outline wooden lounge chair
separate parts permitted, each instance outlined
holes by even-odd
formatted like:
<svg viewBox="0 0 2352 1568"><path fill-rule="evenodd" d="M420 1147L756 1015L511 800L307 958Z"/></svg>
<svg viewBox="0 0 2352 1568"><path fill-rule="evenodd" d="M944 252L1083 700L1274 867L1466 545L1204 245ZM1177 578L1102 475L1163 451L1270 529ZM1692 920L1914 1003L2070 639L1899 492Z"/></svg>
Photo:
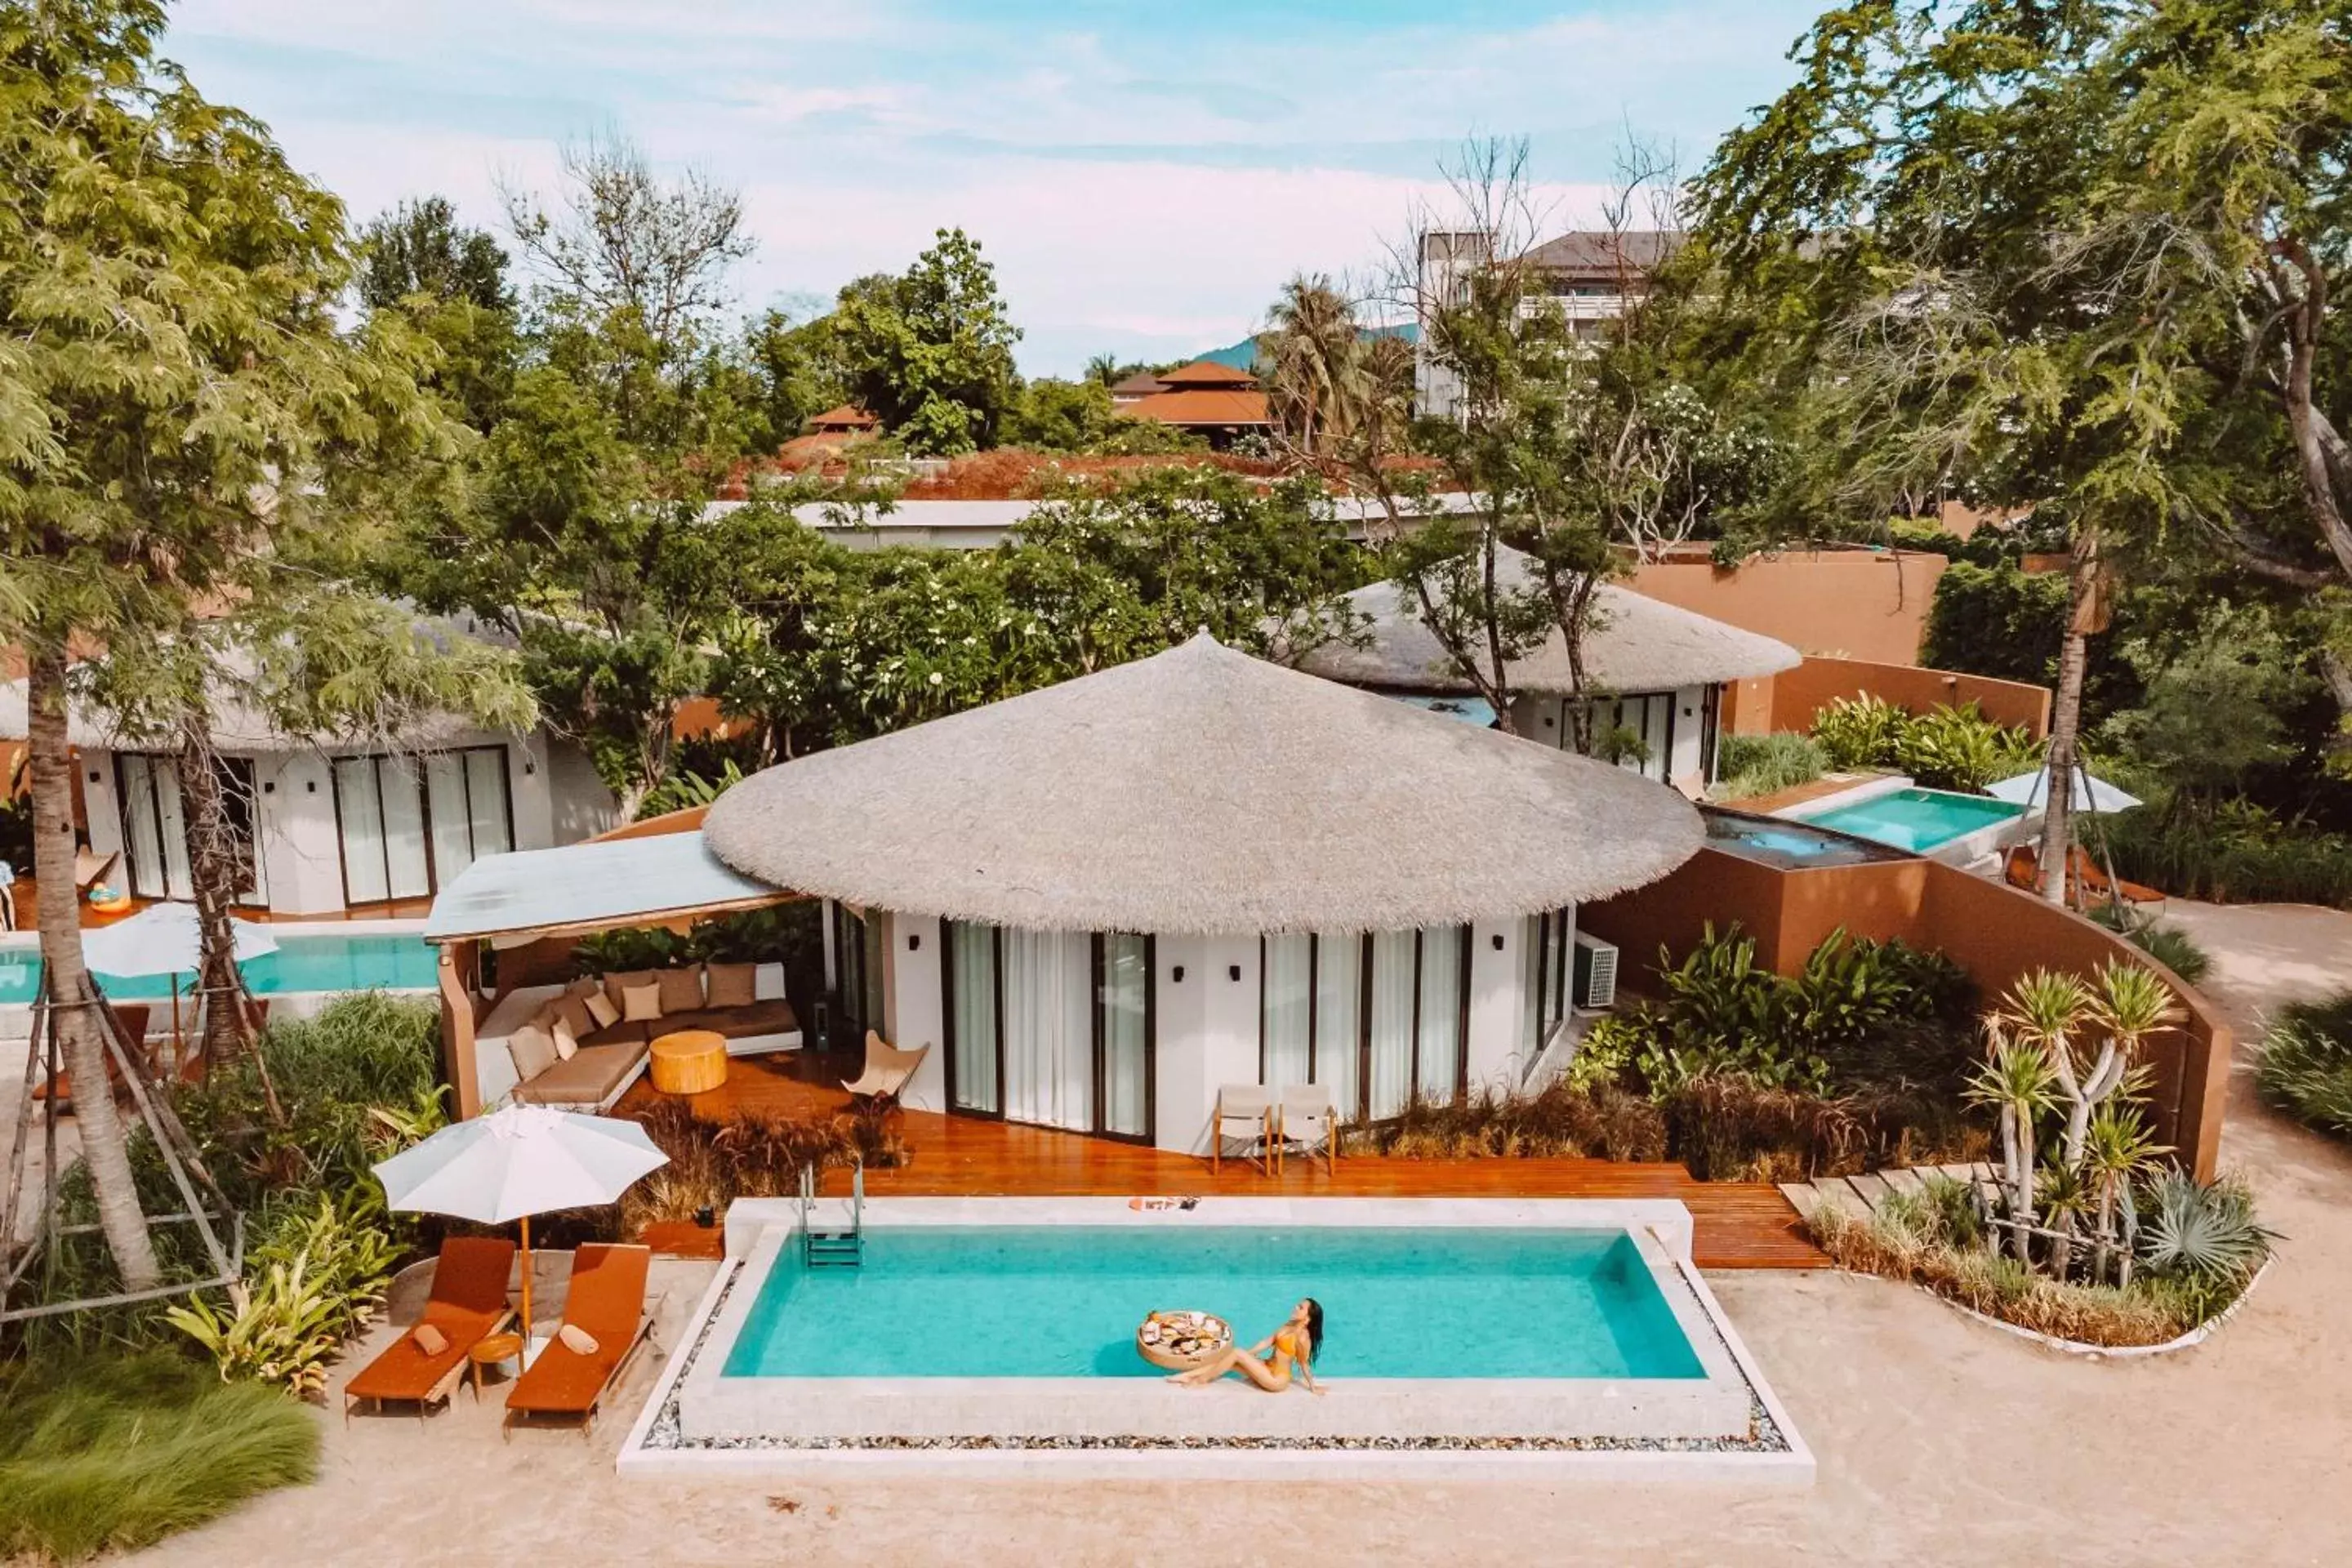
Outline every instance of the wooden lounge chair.
<svg viewBox="0 0 2352 1568"><path fill-rule="evenodd" d="M101 856L87 847L77 847L73 874L77 893L86 894L94 884L110 876L121 860L121 853L118 851Z"/></svg>
<svg viewBox="0 0 2352 1568"><path fill-rule="evenodd" d="M653 1321L645 1301L651 1253L644 1245L583 1244L576 1249L562 1321L565 1329L577 1329L593 1342L594 1349L583 1352L565 1342L561 1331L536 1352L509 1391L503 1429L509 1433L516 1423L541 1420L580 1423L584 1436L590 1434L602 1400L649 1334Z"/></svg>
<svg viewBox="0 0 2352 1568"><path fill-rule="evenodd" d="M860 1077L853 1081L845 1080L843 1087L855 1099L870 1099L881 1101L896 1100L928 1053L928 1044L910 1051L898 1049L887 1044L876 1031L869 1029L866 1035L866 1067Z"/></svg>
<svg viewBox="0 0 2352 1568"><path fill-rule="evenodd" d="M2162 905L2166 897L2158 889L2117 879L2112 883L2086 849L2077 845L2069 853L2066 895L2068 905L2081 909L2095 901ZM2011 885L2028 891L2040 891L2038 847L2021 844L2010 849L2004 864L2004 878Z"/></svg>
<svg viewBox="0 0 2352 1568"><path fill-rule="evenodd" d="M1276 1107L1276 1165L1278 1171L1291 1146L1295 1144L1310 1164L1318 1152L1325 1159L1327 1173L1335 1171L1339 1120L1328 1085L1285 1084L1279 1089Z"/></svg>
<svg viewBox="0 0 2352 1568"><path fill-rule="evenodd" d="M467 1366L469 1351L483 1338L504 1328L513 1316L507 1295L517 1244L502 1237L458 1237L446 1239L439 1254L428 1299L418 1322L404 1331L345 1385L345 1420L360 1400L415 1402L420 1420L435 1404L447 1401ZM418 1342L417 1331L429 1325L445 1343L430 1352Z"/></svg>
<svg viewBox="0 0 2352 1568"><path fill-rule="evenodd" d="M145 1004L105 1004L122 1037L134 1050L144 1051L151 1010ZM60 1111L71 1112L72 1074L61 1070L55 1082ZM124 1086L121 1067L110 1049L104 1057L108 1083L118 1095L123 1091ZM45 1076L36 1080L32 1093L37 1103L49 1098L50 1082ZM148 1060L152 1075L155 1069L152 1057Z"/></svg>

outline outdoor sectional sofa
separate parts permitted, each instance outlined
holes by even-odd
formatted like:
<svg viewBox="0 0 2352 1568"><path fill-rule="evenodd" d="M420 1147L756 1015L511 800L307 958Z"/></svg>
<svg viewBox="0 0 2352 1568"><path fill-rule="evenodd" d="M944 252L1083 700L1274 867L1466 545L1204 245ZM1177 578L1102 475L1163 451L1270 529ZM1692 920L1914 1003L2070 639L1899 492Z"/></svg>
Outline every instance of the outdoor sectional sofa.
<svg viewBox="0 0 2352 1568"><path fill-rule="evenodd" d="M645 1070L652 1039L677 1030L707 1030L722 1036L730 1057L797 1049L802 1045L802 1030L785 995L782 963L737 966L687 966L662 971L631 971L583 979L566 985L523 986L499 998L477 1026L477 1071L486 1109L510 1100L588 1111L608 1110ZM569 1058L548 1061L537 1040L517 1041L528 1025L551 1034L551 1010L570 1012L575 1022L592 993L620 1016L573 1034L578 1049ZM625 1017L625 992L651 985L661 1006L657 1017ZM740 992L742 969L751 970L751 1000L720 1000L730 984Z"/></svg>

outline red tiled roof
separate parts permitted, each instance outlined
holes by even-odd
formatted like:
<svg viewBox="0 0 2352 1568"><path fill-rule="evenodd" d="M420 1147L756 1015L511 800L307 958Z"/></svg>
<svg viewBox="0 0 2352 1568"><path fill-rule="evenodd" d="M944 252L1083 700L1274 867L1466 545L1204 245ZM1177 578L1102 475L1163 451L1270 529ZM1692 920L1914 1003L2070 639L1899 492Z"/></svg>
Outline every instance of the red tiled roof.
<svg viewBox="0 0 2352 1568"><path fill-rule="evenodd" d="M875 428L879 423L877 416L854 405L845 404L813 416L808 423L808 431L814 433L862 431Z"/></svg>
<svg viewBox="0 0 2352 1568"><path fill-rule="evenodd" d="M1124 416L1148 418L1176 426L1219 427L1269 425L1266 395L1254 390L1196 387L1161 393L1119 407L1118 413Z"/></svg>
<svg viewBox="0 0 2352 1568"><path fill-rule="evenodd" d="M1113 384L1108 389L1114 396L1125 395L1133 397L1152 395L1161 389L1161 378L1148 371L1139 371Z"/></svg>
<svg viewBox="0 0 2352 1568"><path fill-rule="evenodd" d="M1164 374L1158 378L1161 385L1173 389L1187 387L1224 387L1253 390L1258 384L1255 377L1250 371L1241 370L1209 360L1200 360Z"/></svg>

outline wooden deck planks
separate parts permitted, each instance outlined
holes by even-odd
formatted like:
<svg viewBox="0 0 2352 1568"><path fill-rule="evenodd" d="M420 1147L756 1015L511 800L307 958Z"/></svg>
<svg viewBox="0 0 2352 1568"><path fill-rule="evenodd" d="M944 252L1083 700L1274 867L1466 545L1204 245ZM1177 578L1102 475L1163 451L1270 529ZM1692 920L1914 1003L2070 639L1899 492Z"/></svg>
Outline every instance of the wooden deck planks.
<svg viewBox="0 0 2352 1568"><path fill-rule="evenodd" d="M1702 1268L1819 1267L1824 1258L1801 1233L1796 1210L1769 1183L1702 1183L1677 1163L1635 1163L1574 1158L1407 1159L1377 1157L1342 1158L1334 1172L1293 1157L1278 1177L1263 1174L1250 1163L1230 1160L1213 1175L1204 1159L1057 1131L912 1110L898 1113L912 1158L906 1169L868 1171L866 1189L871 1196L1229 1194L1429 1197L1669 1197L1685 1202L1695 1217L1695 1259ZM808 1115L840 1111L846 1100L819 1058L801 1063L787 1058L736 1059L725 1087L689 1099L698 1113L716 1119L737 1113ZM666 1099L642 1081L623 1099L615 1113L626 1115ZM664 1227L664 1242L709 1246L688 1227ZM826 1191L845 1190L846 1176L831 1172Z"/></svg>

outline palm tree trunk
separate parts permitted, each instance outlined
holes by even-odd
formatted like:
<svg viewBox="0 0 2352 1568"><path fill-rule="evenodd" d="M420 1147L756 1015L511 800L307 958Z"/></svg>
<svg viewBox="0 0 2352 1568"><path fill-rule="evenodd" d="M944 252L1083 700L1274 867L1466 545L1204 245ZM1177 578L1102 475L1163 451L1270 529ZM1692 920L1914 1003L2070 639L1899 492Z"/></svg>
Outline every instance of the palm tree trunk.
<svg viewBox="0 0 2352 1568"><path fill-rule="evenodd" d="M62 647L33 642L27 647L28 754L34 817L37 915L44 972L51 1002L49 1019L72 1079L74 1111L97 1202L100 1229L127 1290L148 1289L161 1283L161 1271L131 1167L126 1131L110 1090L100 997L85 965L79 920L65 662Z"/></svg>
<svg viewBox="0 0 2352 1568"><path fill-rule="evenodd" d="M2099 616L2098 550L2095 531L2085 526L2077 535L2070 573L2069 608L2046 754L2049 781L2039 848L2041 893L2049 902L2065 903L2071 837L2070 826L2071 784L2077 764L2081 701L2087 656L2087 637Z"/></svg>

